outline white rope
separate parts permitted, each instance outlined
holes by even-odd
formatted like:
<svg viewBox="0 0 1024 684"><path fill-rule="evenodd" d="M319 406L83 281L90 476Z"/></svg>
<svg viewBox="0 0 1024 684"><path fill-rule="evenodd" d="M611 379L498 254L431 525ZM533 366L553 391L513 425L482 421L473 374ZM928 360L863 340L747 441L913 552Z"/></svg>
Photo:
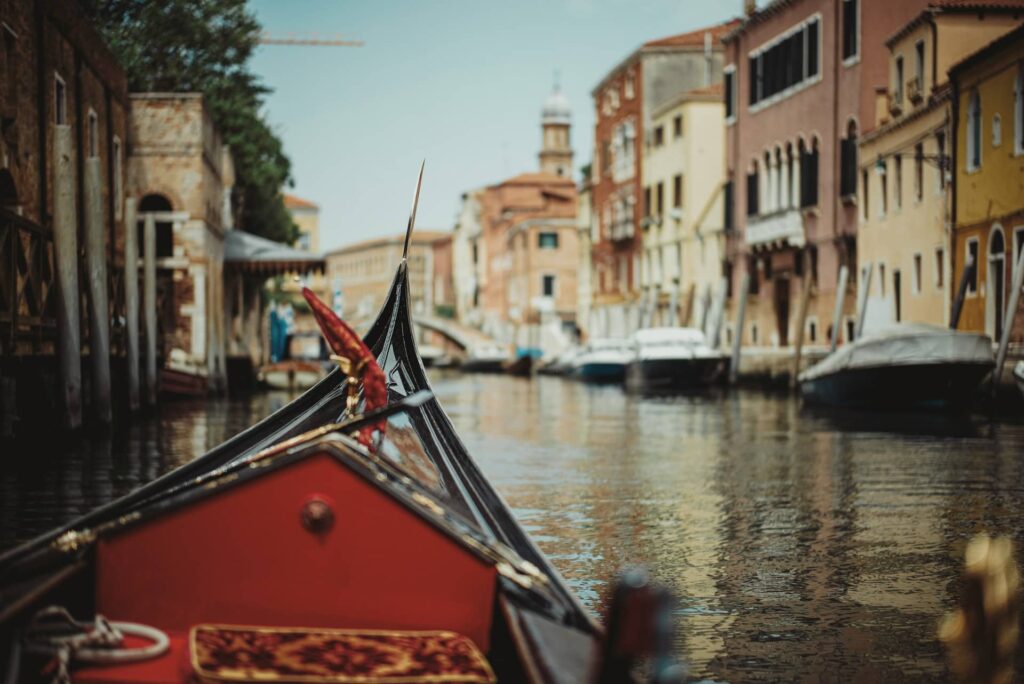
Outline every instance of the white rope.
<svg viewBox="0 0 1024 684"><path fill-rule="evenodd" d="M99 614L93 623L76 621L64 607L51 606L36 613L26 630L25 643L25 652L46 656L52 656L55 669L53 684L71 684L69 668L72 662L99 664L114 664L135 662L154 658L166 652L169 646L169 639L163 631L144 625L126 622L111 622ZM122 648L125 635L137 636L152 642L148 645L131 648Z"/></svg>

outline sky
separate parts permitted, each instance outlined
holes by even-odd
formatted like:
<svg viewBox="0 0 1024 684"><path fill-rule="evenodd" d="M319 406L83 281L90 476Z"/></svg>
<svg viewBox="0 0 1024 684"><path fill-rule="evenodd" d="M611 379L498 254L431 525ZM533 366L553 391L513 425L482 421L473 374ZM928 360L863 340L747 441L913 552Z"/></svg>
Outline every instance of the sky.
<svg viewBox="0 0 1024 684"><path fill-rule="evenodd" d="M265 45L259 47L251 66L273 92L267 97L265 115L282 140L292 162L295 187L287 191L321 205L321 250L327 250L364 239L401 233L405 227L420 161L427 160L416 226L425 229L452 229L463 193L538 168L541 109L557 75L574 113L571 138L577 170L591 159L593 108L590 91L602 77L643 42L725 21L743 11L740 0L249 0L265 30L273 34L299 33L342 36L364 41L364 47L308 47Z"/></svg>

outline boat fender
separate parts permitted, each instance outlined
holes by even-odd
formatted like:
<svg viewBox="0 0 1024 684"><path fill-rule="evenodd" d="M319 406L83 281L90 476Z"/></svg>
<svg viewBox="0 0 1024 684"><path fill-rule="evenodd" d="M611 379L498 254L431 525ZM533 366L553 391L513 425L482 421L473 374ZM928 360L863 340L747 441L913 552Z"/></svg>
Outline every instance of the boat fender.
<svg viewBox="0 0 1024 684"><path fill-rule="evenodd" d="M321 535L327 533L333 526L335 519L332 501L326 496L319 494L313 494L308 497L302 507L300 516L303 527L308 531L314 534Z"/></svg>
<svg viewBox="0 0 1024 684"><path fill-rule="evenodd" d="M75 620L66 609L60 606L49 606L36 613L31 620L24 637L25 651L34 655L53 656L44 670L44 674L53 673L52 684L71 684L70 668L71 662L99 664L125 664L154 658L164 654L169 649L169 638L163 631L146 625L127 622L112 622L98 614L92 623ZM150 641L149 645L130 648L122 647L125 635L131 635Z"/></svg>

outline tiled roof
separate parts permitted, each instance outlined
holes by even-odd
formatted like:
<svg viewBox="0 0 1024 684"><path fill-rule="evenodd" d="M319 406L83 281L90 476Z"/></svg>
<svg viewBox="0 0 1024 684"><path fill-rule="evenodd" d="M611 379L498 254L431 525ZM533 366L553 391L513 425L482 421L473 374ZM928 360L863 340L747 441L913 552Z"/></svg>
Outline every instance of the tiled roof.
<svg viewBox="0 0 1024 684"><path fill-rule="evenodd" d="M953 9L976 10L1024 9L1024 0L998 0L994 1L974 0L933 0L930 4L931 7L943 9Z"/></svg>
<svg viewBox="0 0 1024 684"><path fill-rule="evenodd" d="M717 44L726 33L737 27L740 23L740 19L735 18L718 25L707 27L684 33L650 41L643 44L642 48L681 47L704 47L705 34L710 33L712 44Z"/></svg>
<svg viewBox="0 0 1024 684"><path fill-rule="evenodd" d="M401 234L368 239L336 248L328 252L328 256L361 251L366 249L388 245L403 245L405 238L405 233ZM451 231L429 230L423 230L417 229L413 231L411 243L414 244L432 243L452 238Z"/></svg>
<svg viewBox="0 0 1024 684"><path fill-rule="evenodd" d="M562 184L574 185L574 181L569 177L543 172L530 172L523 173L505 180L498 184L503 186L512 185Z"/></svg>
<svg viewBox="0 0 1024 684"><path fill-rule="evenodd" d="M314 209L319 208L318 205L311 201L291 194L286 193L283 198L285 206L290 209L295 208L303 208Z"/></svg>

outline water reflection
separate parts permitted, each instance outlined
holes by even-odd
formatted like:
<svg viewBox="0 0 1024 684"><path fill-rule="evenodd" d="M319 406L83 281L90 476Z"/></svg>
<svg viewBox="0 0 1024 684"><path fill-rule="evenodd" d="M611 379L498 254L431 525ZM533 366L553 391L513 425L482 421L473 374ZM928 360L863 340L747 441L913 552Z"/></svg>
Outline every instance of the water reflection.
<svg viewBox="0 0 1024 684"><path fill-rule="evenodd" d="M746 392L660 399L628 397L613 388L590 387L549 377L526 383L504 377L440 378L435 388L470 450L559 569L591 608L601 612L614 571L628 563L644 563L679 595L679 642L694 676L728 681L787 680L904 681L945 679L947 674L935 635L936 619L953 605L963 544L974 533L987 530L1020 538L1024 523L1019 457L1024 451L1024 424L988 423L984 418L923 415L880 416L813 412L789 398Z"/></svg>
<svg viewBox="0 0 1024 684"><path fill-rule="evenodd" d="M643 563L678 595L679 648L695 677L724 681L932 681L948 677L935 634L936 619L953 606L964 543L976 532L1010 535L1024 548L1024 495L1020 458L1024 451L1024 422L992 422L981 416L879 415L812 411L790 398L745 391L667 398L628 397L615 387L587 386L559 379L436 374L435 390L469 449L536 541L591 610L602 613L611 578L626 564ZM164 405L158 417L137 424L112 439L82 439L69 449L35 449L4 456L0 470L0 548L28 538L128 491L220 443L284 404L286 395L258 395L252 398Z"/></svg>

